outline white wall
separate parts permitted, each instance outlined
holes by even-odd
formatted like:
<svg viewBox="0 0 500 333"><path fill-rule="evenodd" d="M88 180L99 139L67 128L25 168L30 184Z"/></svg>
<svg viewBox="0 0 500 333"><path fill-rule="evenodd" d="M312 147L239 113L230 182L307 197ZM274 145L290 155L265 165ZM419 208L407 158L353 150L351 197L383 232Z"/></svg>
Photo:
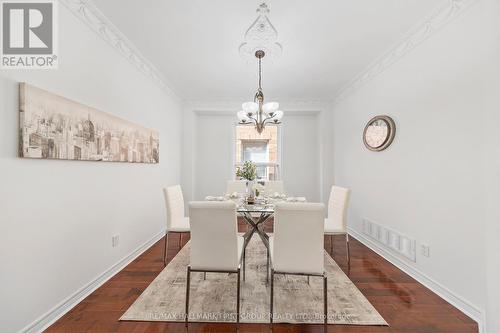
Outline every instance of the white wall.
<svg viewBox="0 0 500 333"><path fill-rule="evenodd" d="M361 233L363 218L367 218L403 233L417 240L417 263L407 263L457 296L477 313L483 312L486 306L485 273L485 241L483 173L483 141L482 102L483 98L482 51L483 44L482 7L475 5L383 72L334 106L334 154L336 183L353 189L349 215L349 226ZM362 131L367 121L377 114L387 114L393 117L397 126L396 138L392 146L384 152L370 152L363 146ZM420 244L430 244L431 258L422 257L418 250Z"/></svg>
<svg viewBox="0 0 500 333"><path fill-rule="evenodd" d="M161 190L162 186L180 182L180 104L151 81L61 5L59 9L59 25L60 65L58 70L24 71L20 70L0 71L0 233L0 324L2 332L15 332L21 330L94 279L113 265L164 229L164 204ZM160 165L19 159L17 156L18 138L18 81L25 81L44 89L148 127L157 129L160 133ZM116 249L111 247L112 234L120 234L120 245Z"/></svg>
<svg viewBox="0 0 500 333"><path fill-rule="evenodd" d="M305 196L308 201L316 202L321 201L321 191L320 176L323 166L320 160L321 146L320 148L319 114L300 114L302 115L289 116L283 121L282 130L282 178L286 192L289 196Z"/></svg>
<svg viewBox="0 0 500 333"><path fill-rule="evenodd" d="M194 183L194 200L201 200L209 195L221 195L226 192L226 184L227 180L232 179L234 154L234 147L233 143L235 139L234 132L234 118L227 115L205 115L197 114L195 123L196 135L196 143L195 147L197 164L194 167L195 174Z"/></svg>
<svg viewBox="0 0 500 333"><path fill-rule="evenodd" d="M332 124L333 118L332 105L329 104L325 106L324 111L318 115L319 127L319 135L320 157L322 168L320 174L321 194L322 202L327 203L328 201L331 190L331 186L334 185L334 133Z"/></svg>
<svg viewBox="0 0 500 333"><path fill-rule="evenodd" d="M240 103L220 102L192 102L185 105L183 115L183 152L182 181L183 189L186 200L201 200L207 195L222 194L225 190L226 182L233 177L234 139L234 126L236 122L236 112ZM323 201L322 194L326 192L325 188L331 186L332 177L330 153L331 131L326 130L324 120L328 117L324 111L328 107L321 103L282 103L286 118L281 126L282 152L282 168L281 172L287 192L292 195L304 195L311 201Z"/></svg>
<svg viewBox="0 0 500 333"><path fill-rule="evenodd" d="M500 8L500 1L490 0L487 4L486 11L487 15L485 20L488 24L485 30L488 45L485 64L487 76L486 84L485 115L485 161L486 171L484 177L486 188L486 240L487 302L487 333L500 332L500 286L498 282L500 278L500 244L499 240L500 230L500 209L499 205L500 191L500 151L499 147L500 139L500 66L499 62L500 56L500 22L499 18Z"/></svg>

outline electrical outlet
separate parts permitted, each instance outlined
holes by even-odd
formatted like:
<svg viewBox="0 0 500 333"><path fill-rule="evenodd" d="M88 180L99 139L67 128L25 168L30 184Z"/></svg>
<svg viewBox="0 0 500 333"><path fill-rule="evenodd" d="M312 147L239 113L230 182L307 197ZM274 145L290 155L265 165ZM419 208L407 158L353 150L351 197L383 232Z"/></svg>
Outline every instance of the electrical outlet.
<svg viewBox="0 0 500 333"><path fill-rule="evenodd" d="M422 251L420 251L422 255L426 257L430 257L430 246L425 244L421 244L421 248L419 249Z"/></svg>
<svg viewBox="0 0 500 333"><path fill-rule="evenodd" d="M112 238L112 247L117 247L119 244L119 235L113 235Z"/></svg>

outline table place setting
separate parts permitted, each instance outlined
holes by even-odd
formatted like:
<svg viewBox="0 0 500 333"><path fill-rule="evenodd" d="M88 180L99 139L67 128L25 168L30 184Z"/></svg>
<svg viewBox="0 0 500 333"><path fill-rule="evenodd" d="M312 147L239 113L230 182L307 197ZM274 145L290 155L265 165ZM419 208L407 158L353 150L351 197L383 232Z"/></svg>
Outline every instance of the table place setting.
<svg viewBox="0 0 500 333"><path fill-rule="evenodd" d="M306 198L304 197L287 197L286 200L286 202L306 202Z"/></svg>
<svg viewBox="0 0 500 333"><path fill-rule="evenodd" d="M206 196L205 199L205 201L225 201L227 200L226 197L222 196Z"/></svg>

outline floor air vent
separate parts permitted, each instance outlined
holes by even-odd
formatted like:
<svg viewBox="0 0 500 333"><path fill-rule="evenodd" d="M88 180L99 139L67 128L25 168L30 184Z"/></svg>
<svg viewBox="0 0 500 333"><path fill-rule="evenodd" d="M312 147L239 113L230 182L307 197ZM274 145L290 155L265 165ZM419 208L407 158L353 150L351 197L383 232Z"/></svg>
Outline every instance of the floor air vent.
<svg viewBox="0 0 500 333"><path fill-rule="evenodd" d="M363 219L363 233L380 246L391 250L401 256L414 262L416 262L416 241L405 236L396 231L380 225L367 219Z"/></svg>

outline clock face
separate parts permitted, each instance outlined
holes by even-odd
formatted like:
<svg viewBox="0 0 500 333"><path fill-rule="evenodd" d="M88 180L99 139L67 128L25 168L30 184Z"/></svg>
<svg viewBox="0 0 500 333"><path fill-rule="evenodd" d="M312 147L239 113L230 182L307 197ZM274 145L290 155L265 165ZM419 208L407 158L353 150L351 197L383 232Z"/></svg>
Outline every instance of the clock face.
<svg viewBox="0 0 500 333"><path fill-rule="evenodd" d="M388 124L382 120L376 120L371 124L367 127L365 135L365 139L368 145L373 148L377 148L381 147L388 138L389 130Z"/></svg>
<svg viewBox="0 0 500 333"><path fill-rule="evenodd" d="M395 124L391 117L385 116L377 116L370 120L366 126L363 135L363 139L365 146L369 149L373 151L380 151L385 149L391 144L394 137L395 131Z"/></svg>

